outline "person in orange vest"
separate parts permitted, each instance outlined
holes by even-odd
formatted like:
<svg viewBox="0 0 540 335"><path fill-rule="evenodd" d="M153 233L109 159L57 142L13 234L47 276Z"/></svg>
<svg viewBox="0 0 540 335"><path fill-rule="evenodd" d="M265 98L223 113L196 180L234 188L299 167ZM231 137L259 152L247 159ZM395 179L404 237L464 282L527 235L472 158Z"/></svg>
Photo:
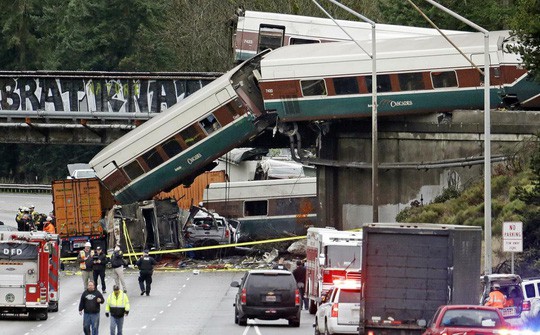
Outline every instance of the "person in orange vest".
<svg viewBox="0 0 540 335"><path fill-rule="evenodd" d="M500 284L496 283L495 282L492 286L492 290L489 295L489 297L486 303L485 302L485 306L489 306L503 309L506 303L506 298L502 292L500 290Z"/></svg>
<svg viewBox="0 0 540 335"><path fill-rule="evenodd" d="M43 231L51 234L55 234L55 228L53 224L52 223L52 219L49 215L46 219L46 220L43 227Z"/></svg>

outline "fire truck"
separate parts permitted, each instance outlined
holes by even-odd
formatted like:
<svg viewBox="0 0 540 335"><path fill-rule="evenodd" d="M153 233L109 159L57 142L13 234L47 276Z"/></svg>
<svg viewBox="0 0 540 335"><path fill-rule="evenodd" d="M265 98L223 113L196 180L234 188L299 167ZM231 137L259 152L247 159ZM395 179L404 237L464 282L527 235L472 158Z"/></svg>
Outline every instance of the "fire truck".
<svg viewBox="0 0 540 335"><path fill-rule="evenodd" d="M49 312L58 312L59 294L60 241L58 234L51 234L39 231L33 232L1 231L0 236L0 315L15 315L28 314L29 318L37 320L46 320Z"/></svg>
<svg viewBox="0 0 540 335"><path fill-rule="evenodd" d="M306 290L309 300L309 310L310 314L315 314L321 301L321 297L334 285L334 281L347 279L360 280L362 235L362 231L340 231L333 228L322 228L310 227L307 232Z"/></svg>

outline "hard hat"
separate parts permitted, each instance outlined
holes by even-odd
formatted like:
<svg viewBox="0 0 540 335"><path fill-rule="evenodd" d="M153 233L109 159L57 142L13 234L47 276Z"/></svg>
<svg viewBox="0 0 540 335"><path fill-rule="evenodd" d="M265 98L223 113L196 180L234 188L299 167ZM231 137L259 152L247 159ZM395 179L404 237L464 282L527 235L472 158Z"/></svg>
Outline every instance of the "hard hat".
<svg viewBox="0 0 540 335"><path fill-rule="evenodd" d="M493 289L500 289L500 284L498 283L493 283L492 285Z"/></svg>
<svg viewBox="0 0 540 335"><path fill-rule="evenodd" d="M52 221L52 217L48 216L46 217L46 221Z"/></svg>
<svg viewBox="0 0 540 335"><path fill-rule="evenodd" d="M34 205L30 205L29 208L35 208L35 206Z"/></svg>
<svg viewBox="0 0 540 335"><path fill-rule="evenodd" d="M91 243L90 242L86 242L84 246L87 247L91 247Z"/></svg>

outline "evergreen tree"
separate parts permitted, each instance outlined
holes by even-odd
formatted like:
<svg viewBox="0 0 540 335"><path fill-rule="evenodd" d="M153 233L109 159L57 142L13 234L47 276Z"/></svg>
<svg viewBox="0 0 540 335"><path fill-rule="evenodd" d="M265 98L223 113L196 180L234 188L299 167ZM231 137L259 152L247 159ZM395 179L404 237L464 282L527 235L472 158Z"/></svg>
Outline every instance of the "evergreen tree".
<svg viewBox="0 0 540 335"><path fill-rule="evenodd" d="M540 81L540 0L518 0L514 13L510 22L513 33L521 43L513 49L521 54L526 68L531 71L534 78Z"/></svg>
<svg viewBox="0 0 540 335"><path fill-rule="evenodd" d="M39 43L40 35L37 29L37 20L41 15L41 8L38 0L22 0L12 1L0 0L0 6L2 10L0 13L1 31L0 38L0 68L6 70L36 70L40 68L40 61L41 57L40 48L42 47Z"/></svg>

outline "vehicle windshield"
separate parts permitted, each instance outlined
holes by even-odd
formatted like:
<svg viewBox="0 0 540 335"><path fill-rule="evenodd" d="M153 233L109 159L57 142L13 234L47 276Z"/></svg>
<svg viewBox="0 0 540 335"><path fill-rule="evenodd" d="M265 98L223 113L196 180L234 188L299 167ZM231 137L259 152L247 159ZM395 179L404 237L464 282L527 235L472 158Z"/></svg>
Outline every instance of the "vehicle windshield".
<svg viewBox="0 0 540 335"><path fill-rule="evenodd" d="M483 310L461 309L454 309L446 311L443 317L442 322L442 326L453 327L467 327L490 328L495 328L501 326L501 321L496 311Z"/></svg>
<svg viewBox="0 0 540 335"><path fill-rule="evenodd" d="M217 218L214 220L210 217L205 217L203 218L194 218L193 221L194 225L199 226L203 224L208 224L208 225L212 226L214 225L214 221L217 226L221 227L225 226L223 219L219 218Z"/></svg>
<svg viewBox="0 0 540 335"><path fill-rule="evenodd" d="M73 172L73 177L77 179L90 178L92 178L96 176L94 170L77 170Z"/></svg>
<svg viewBox="0 0 540 335"><path fill-rule="evenodd" d="M361 266L361 248L357 246L341 246L331 245L326 247L326 266L329 267L341 268L354 269L358 270Z"/></svg>

